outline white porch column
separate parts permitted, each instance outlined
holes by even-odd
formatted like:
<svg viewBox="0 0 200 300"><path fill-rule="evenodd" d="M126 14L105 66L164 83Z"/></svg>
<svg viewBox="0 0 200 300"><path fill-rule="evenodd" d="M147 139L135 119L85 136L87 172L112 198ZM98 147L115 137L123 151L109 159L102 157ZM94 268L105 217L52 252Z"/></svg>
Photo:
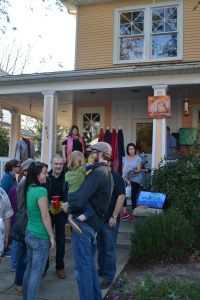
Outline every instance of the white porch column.
<svg viewBox="0 0 200 300"><path fill-rule="evenodd" d="M44 92L43 93L44 97L43 118L42 140L41 151L41 161L47 163L50 168L50 162L53 155L55 154L56 150L57 128L57 93L53 91L46 91Z"/></svg>
<svg viewBox="0 0 200 300"><path fill-rule="evenodd" d="M160 161L166 154L166 118L161 118L163 119L153 119L153 132L152 151L152 170L158 167L158 165ZM165 96L167 92L168 86L166 85L155 85L152 87L154 91L154 96Z"/></svg>
<svg viewBox="0 0 200 300"><path fill-rule="evenodd" d="M11 112L10 110L11 116L11 128L10 135L9 152L9 156L10 158L14 158L15 146L17 141L20 140L21 134L21 114L16 110L12 110Z"/></svg>

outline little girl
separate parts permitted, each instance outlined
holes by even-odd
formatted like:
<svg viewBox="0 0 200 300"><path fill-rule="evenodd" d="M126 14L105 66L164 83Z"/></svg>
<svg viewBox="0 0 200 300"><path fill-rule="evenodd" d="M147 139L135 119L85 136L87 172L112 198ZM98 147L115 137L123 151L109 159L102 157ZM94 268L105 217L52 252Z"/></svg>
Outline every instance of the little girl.
<svg viewBox="0 0 200 300"><path fill-rule="evenodd" d="M80 187L84 181L86 176L91 172L92 172L93 166L92 164L85 164L84 161L84 154L79 151L74 151L69 155L68 160L68 166L69 170L65 175L65 181L67 182L68 186L68 193L76 192ZM69 213L68 219L70 226L73 228L76 233L80 234L83 232L82 231L78 224L76 220L83 222L94 214L94 212L90 204L87 204L81 215L75 219L73 219L73 215Z"/></svg>

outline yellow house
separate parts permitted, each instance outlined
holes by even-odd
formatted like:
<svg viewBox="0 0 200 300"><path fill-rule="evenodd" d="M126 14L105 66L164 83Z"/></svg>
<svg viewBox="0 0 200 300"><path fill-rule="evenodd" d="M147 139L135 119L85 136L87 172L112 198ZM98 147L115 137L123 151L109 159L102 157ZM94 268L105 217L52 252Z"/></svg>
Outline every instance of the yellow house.
<svg viewBox="0 0 200 300"><path fill-rule="evenodd" d="M12 111L12 137L10 147L10 156L13 152L13 146L19 138L19 123L20 113L31 115L43 119L42 160L48 162L55 150L56 136L56 123L68 127L73 123L77 124L82 132L95 138L100 127L122 127L125 139L125 143L142 141L142 151L148 154L151 159L152 168L157 167L161 158L166 154L166 126L170 126L172 132L179 133L179 129L183 127L199 127L200 117L200 8L194 10L197 0L175 0L120 0L114 1L110 0L72 1L63 0L64 5L68 8L69 12L75 14L77 21L75 71L35 74L16 76L1 76L0 81L0 96L3 100L3 107ZM164 96L170 94L172 115L168 118L156 119L148 118L148 96ZM32 111L29 110L28 100L30 96L33 100ZM187 97L190 101L187 109L188 102L184 103Z"/></svg>

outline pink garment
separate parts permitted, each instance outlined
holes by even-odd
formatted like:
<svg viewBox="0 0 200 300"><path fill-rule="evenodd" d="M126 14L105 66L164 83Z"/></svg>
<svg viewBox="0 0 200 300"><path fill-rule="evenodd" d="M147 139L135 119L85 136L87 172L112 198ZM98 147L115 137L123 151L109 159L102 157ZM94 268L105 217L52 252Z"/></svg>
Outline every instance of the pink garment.
<svg viewBox="0 0 200 300"><path fill-rule="evenodd" d="M73 136L69 136L67 137L67 141L66 154L68 155L72 153L73 147L73 141L77 139L78 139L80 143L81 143L83 148L83 153L84 151L84 143L83 138L79 135L71 135Z"/></svg>

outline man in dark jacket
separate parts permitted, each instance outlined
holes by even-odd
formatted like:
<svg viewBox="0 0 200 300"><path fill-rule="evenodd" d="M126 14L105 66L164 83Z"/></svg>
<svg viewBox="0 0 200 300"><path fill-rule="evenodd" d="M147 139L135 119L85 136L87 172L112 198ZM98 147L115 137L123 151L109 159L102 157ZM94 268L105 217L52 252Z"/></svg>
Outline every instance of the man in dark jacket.
<svg viewBox="0 0 200 300"><path fill-rule="evenodd" d="M64 271L64 265L65 243L65 226L67 219L66 220L66 215L62 210L61 212L57 214L53 212L50 212L50 215L52 223L52 227L54 228L55 226L56 238L56 270L58 278L63 279L66 277ZM59 196L61 201L65 200L64 199L63 191L64 179L64 171L63 169L64 165L64 161L62 157L57 154L52 157L52 158L51 162L52 168L49 173L49 175L47 179L47 186L49 203L51 203L51 200L53 196ZM49 261L48 259L47 265L45 271L48 269Z"/></svg>
<svg viewBox="0 0 200 300"><path fill-rule="evenodd" d="M83 184L77 192L68 194L69 212L73 214L75 218L79 216L86 205L88 201L94 210L94 214L84 222L78 221L83 234L78 235L75 231L72 231L72 250L75 270L75 274L79 290L80 300L91 300L89 299L101 300L102 298L101 290L98 276L94 260L94 257L96 249L96 234L103 227L105 215L109 205L113 188L113 180L109 163L111 152L111 146L104 142L98 142L91 147L94 164L94 169L86 178Z"/></svg>

